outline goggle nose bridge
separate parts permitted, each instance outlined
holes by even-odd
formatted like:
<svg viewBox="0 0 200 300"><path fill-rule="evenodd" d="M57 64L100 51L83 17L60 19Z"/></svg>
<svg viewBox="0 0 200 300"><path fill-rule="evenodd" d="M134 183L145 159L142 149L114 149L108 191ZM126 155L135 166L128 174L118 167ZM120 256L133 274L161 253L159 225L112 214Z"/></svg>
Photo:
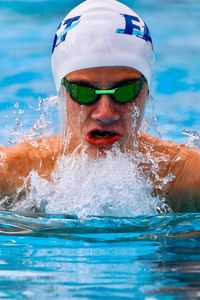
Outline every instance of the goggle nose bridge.
<svg viewBox="0 0 200 300"><path fill-rule="evenodd" d="M114 94L116 89L112 89L108 90L95 90L96 95L100 95L107 94L111 95Z"/></svg>

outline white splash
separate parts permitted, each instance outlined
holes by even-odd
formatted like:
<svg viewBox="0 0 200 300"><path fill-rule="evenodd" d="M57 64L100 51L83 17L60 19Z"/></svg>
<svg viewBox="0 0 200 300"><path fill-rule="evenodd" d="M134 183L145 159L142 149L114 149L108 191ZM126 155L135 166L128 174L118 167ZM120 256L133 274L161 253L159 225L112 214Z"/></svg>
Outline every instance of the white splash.
<svg viewBox="0 0 200 300"><path fill-rule="evenodd" d="M24 185L23 189L20 188L15 198L4 197L0 203L0 205L5 209L24 212L40 212L50 214L72 214L82 218L93 215L100 216L132 217L139 215L147 215L159 212L165 212L170 210L164 200L152 196L153 187L150 181L139 169L137 163L133 161L133 156L121 153L119 149L113 149L113 151L109 151L105 157L94 159L89 158L87 154L83 153L80 156L72 155L60 158L52 175L51 182L42 178L34 171L30 173ZM51 112L56 108L61 117L57 118L63 122L59 127L64 131L67 126L65 99L60 95L59 102L57 97L52 97L40 100L38 109L41 113L40 117L30 131L25 135L21 129L21 125L15 131L17 141L26 140L31 140L40 136L47 135L51 135L51 125L57 123L50 117L55 115ZM132 128L134 129L136 125L134 122L138 116L138 110L134 108ZM153 161L153 168L156 173L157 162ZM171 179L166 178L160 182L164 184Z"/></svg>
<svg viewBox="0 0 200 300"><path fill-rule="evenodd" d="M75 156L65 157L61 157L53 174L51 182L41 178L35 171L30 174L30 187L28 193L23 201L15 205L14 210L21 211L29 211L34 208L45 213L74 214L81 218L91 215L105 216L131 217L137 215L148 214L156 212L157 207L161 205L161 201L151 196L152 190L151 183L138 171L138 166L134 164L131 157L118 151L113 152L109 151L106 157L95 159L90 158L85 154L81 154L79 158Z"/></svg>

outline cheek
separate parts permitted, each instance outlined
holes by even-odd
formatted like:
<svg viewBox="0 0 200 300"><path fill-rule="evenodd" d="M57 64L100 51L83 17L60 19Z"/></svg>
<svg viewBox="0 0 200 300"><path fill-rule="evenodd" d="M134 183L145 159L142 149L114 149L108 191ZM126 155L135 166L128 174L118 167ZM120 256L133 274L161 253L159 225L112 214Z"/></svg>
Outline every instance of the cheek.
<svg viewBox="0 0 200 300"><path fill-rule="evenodd" d="M71 129L77 133L82 131L87 121L89 113L89 111L88 107L80 105L71 99L68 99L67 102L67 109L68 125Z"/></svg>
<svg viewBox="0 0 200 300"><path fill-rule="evenodd" d="M136 100L135 103L136 108L137 106L138 115L138 119L141 124L141 121L143 117L145 109L146 101L146 100L148 96L148 90L146 85L142 90L140 94Z"/></svg>
<svg viewBox="0 0 200 300"><path fill-rule="evenodd" d="M144 113L145 107L145 102L146 102L144 98L139 98L133 103L128 104L126 105L128 106L124 107L123 116L124 122L124 126L130 130L130 128L138 129L140 127Z"/></svg>
<svg viewBox="0 0 200 300"><path fill-rule="evenodd" d="M139 115L140 120L142 117L143 117L145 109L146 100L142 99L139 99L141 100L137 102L139 103L136 103L138 109Z"/></svg>
<svg viewBox="0 0 200 300"><path fill-rule="evenodd" d="M140 113L139 112L140 109L136 103L135 102L133 103L126 104L122 107L121 116L122 114L122 119L127 122L130 122L133 118L137 118Z"/></svg>
<svg viewBox="0 0 200 300"><path fill-rule="evenodd" d="M79 105L72 100L71 99L67 99L67 112L68 126L72 129L77 129L80 125L80 105Z"/></svg>

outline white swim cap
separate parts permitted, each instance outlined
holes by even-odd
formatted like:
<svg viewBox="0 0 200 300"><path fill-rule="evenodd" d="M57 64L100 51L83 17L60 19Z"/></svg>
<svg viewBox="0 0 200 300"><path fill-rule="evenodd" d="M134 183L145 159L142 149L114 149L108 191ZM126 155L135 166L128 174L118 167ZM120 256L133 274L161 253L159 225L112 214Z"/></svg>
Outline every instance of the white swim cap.
<svg viewBox="0 0 200 300"><path fill-rule="evenodd" d="M74 8L64 19L58 28L55 37L52 52L52 69L57 90L59 92L62 78L69 73L76 70L87 68L107 66L126 66L131 67L141 72L145 77L150 86L152 71L152 67L154 58L152 42L148 27L140 17L132 10L123 4L115 0L86 0L81 4Z"/></svg>

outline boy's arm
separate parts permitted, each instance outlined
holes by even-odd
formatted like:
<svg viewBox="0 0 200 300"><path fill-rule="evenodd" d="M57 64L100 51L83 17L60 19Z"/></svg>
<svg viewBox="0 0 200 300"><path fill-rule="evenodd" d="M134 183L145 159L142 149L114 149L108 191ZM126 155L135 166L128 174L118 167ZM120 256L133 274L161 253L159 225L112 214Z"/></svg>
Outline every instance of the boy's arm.
<svg viewBox="0 0 200 300"><path fill-rule="evenodd" d="M170 180L167 184L163 186L161 190L155 190L155 195L161 195L165 197L167 202L173 210L175 212L183 212L200 211L200 150L186 146L185 144L176 144L170 141L164 141L146 134L142 135L142 152L151 153L151 156L155 158L155 161L158 161L159 168L158 177L157 179L152 173L151 177L155 187L159 186L159 178L162 180L171 173L174 179Z"/></svg>
<svg viewBox="0 0 200 300"><path fill-rule="evenodd" d="M32 167L32 164L29 157L29 148L27 143L23 143L18 145L9 147L0 147L0 192L7 195L11 195L15 193L17 188L23 185L24 179L29 173Z"/></svg>
<svg viewBox="0 0 200 300"><path fill-rule="evenodd" d="M167 201L174 211L179 212L184 212L186 211L191 212L195 212L200 211L200 151L197 149L187 147L183 147L180 152L176 157L174 161L172 161L170 168L170 172L174 174L176 178L172 182L166 194Z"/></svg>
<svg viewBox="0 0 200 300"><path fill-rule="evenodd" d="M7 147L0 147L0 193L7 195L12 195L16 193L16 189L22 186L26 177L28 176L31 170L35 170L42 176L48 178L55 164L56 159L58 151L58 140L55 136L55 138L44 138L37 141L27 142L21 143L15 146Z"/></svg>

